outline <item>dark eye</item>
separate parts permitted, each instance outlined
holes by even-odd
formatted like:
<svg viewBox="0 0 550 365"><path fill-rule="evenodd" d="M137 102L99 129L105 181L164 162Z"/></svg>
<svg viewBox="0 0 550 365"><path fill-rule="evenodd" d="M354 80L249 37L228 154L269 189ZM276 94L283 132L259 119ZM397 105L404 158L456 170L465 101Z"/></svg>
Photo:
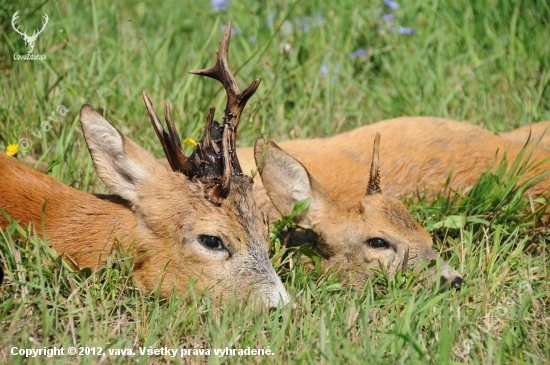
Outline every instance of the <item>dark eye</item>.
<svg viewBox="0 0 550 365"><path fill-rule="evenodd" d="M367 244L372 247L378 249L388 248L389 247L388 243L384 240L380 238L374 238L367 240Z"/></svg>
<svg viewBox="0 0 550 365"><path fill-rule="evenodd" d="M221 240L217 237L213 236L201 235L199 238L202 245L209 249L214 250L223 250L224 248Z"/></svg>

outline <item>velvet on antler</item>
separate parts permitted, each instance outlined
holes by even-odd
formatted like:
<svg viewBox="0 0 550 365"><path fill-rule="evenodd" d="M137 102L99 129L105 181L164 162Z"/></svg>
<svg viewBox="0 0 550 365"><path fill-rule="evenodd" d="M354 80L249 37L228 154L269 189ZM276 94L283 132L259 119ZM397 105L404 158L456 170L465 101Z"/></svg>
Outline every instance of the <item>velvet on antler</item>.
<svg viewBox="0 0 550 365"><path fill-rule="evenodd" d="M190 73L211 77L221 82L225 89L228 97L222 125L214 120L215 108L210 108L202 137L189 158L184 154L181 142L172 119L169 106L165 103L165 118L169 133L166 132L147 95L143 91L143 97L147 111L156 133L162 145L166 156L172 169L183 173L191 179L199 179L205 186L205 196L214 203L219 204L226 198L229 193L232 175L242 175L242 170L237 158L235 144L238 124L243 110L247 102L257 89L260 83L260 79L255 80L241 93L228 65L228 52L231 30L231 21L228 22L221 42L216 65L208 69L190 71Z"/></svg>
<svg viewBox="0 0 550 365"><path fill-rule="evenodd" d="M231 20L229 20L226 25L223 37L221 41L216 64L212 67L205 69L188 71L188 73L205 76L218 80L223 85L226 91L227 99L226 107L224 112L223 127L229 129L230 141L230 153L233 171L234 173L243 174L236 156L235 145L237 130L241 115L243 110L251 96L255 93L262 79L256 79L241 93L233 75L230 70L228 64L228 54L231 32Z"/></svg>

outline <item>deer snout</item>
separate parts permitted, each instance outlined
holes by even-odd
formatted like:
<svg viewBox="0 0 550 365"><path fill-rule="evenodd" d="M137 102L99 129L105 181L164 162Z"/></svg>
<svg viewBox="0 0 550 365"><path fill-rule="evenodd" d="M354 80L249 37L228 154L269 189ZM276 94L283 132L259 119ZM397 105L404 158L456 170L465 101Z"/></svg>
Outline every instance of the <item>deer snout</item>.
<svg viewBox="0 0 550 365"><path fill-rule="evenodd" d="M290 302L289 296L280 278L277 274L262 243L258 243L248 251L247 270L241 271L240 277L245 279L241 283L241 285L254 285L254 295L263 301L264 308L273 309L285 306Z"/></svg>
<svg viewBox="0 0 550 365"><path fill-rule="evenodd" d="M458 278L453 279L451 283L451 287L457 290L460 290L462 285L466 282L460 277L456 277Z"/></svg>
<svg viewBox="0 0 550 365"><path fill-rule="evenodd" d="M288 305L290 303L290 299L288 294L281 281L277 275L276 280L270 280L266 285L265 283L266 299L265 304L268 309L271 310Z"/></svg>
<svg viewBox="0 0 550 365"><path fill-rule="evenodd" d="M442 275L441 278L441 285L444 286L449 282L450 282L450 288L460 291L461 288L465 283L464 279L457 273L453 270L455 274L456 275L450 276L446 276Z"/></svg>
<svg viewBox="0 0 550 365"><path fill-rule="evenodd" d="M461 275L440 258L435 258L435 260L439 260L440 265L439 278L436 276L438 272L435 265L431 269L427 275L432 277L432 280L429 280L433 283L434 280L439 280L442 288L445 290L451 288L456 290L460 290L465 283L465 281Z"/></svg>

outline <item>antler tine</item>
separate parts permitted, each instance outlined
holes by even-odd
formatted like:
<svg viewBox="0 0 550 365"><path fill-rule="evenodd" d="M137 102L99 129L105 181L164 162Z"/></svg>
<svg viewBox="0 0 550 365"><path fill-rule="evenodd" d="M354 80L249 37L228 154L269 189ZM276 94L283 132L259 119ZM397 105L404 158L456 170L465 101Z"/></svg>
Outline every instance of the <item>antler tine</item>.
<svg viewBox="0 0 550 365"><path fill-rule="evenodd" d="M180 139L173 122L170 111L169 106L166 104L165 116L170 134L170 135L166 132L158 116L155 111L149 98L143 89L142 94L143 98L149 117L162 146L169 163L173 170L185 173L189 172L189 168L187 165L187 158L182 150Z"/></svg>
<svg viewBox="0 0 550 365"><path fill-rule="evenodd" d="M189 161L187 156L183 152L183 150L180 137L176 129L171 115L169 103L165 103L165 118L168 129L170 135L171 145L173 149L174 153L174 159L179 168L173 170L187 173L190 171Z"/></svg>
<svg viewBox="0 0 550 365"><path fill-rule="evenodd" d="M142 95L150 120L157 135L160 141L166 156L168 160L170 165L174 168L174 162L173 157L171 152L173 149L168 135L164 129L160 120L154 109L150 100L144 90L142 90Z"/></svg>
<svg viewBox="0 0 550 365"><path fill-rule="evenodd" d="M229 20L226 25L223 37L221 41L216 64L212 67L205 69L188 71L190 73L205 76L218 80L224 85L227 93L233 97L239 94L239 90L236 82L232 74L229 69L228 62L228 54L231 32L231 20Z"/></svg>
<svg viewBox="0 0 550 365"><path fill-rule="evenodd" d="M229 146L231 142L231 132L229 128L224 128L222 140L223 160L223 164L222 189L225 193L229 192L230 185L232 173L231 162L232 160L230 154L230 150Z"/></svg>
<svg viewBox="0 0 550 365"><path fill-rule="evenodd" d="M173 121L169 104L165 102L165 118L171 140L173 146L177 147L182 150L182 146L180 138Z"/></svg>
<svg viewBox="0 0 550 365"><path fill-rule="evenodd" d="M228 54L231 32L231 20L229 20L226 25L223 37L221 41L216 64L212 67L205 69L188 71L190 73L205 76L218 80L225 88L228 99L226 105L224 122L233 125L235 135L239 123L241 114L247 102L257 89L262 79L255 79L241 94L235 79L229 68L228 61ZM234 148L235 137L231 142L231 148Z"/></svg>
<svg viewBox="0 0 550 365"><path fill-rule="evenodd" d="M380 182L379 156L380 140L380 133L376 133L373 149L373 154L368 185L367 188L366 195L370 195L374 194L381 193Z"/></svg>
<svg viewBox="0 0 550 365"><path fill-rule="evenodd" d="M220 152L219 146L214 142L220 142L218 141L214 141L212 134L212 130L214 126L215 107L211 107L208 112L206 120L206 124L200 141L203 145L203 147L208 147L213 148L217 156Z"/></svg>

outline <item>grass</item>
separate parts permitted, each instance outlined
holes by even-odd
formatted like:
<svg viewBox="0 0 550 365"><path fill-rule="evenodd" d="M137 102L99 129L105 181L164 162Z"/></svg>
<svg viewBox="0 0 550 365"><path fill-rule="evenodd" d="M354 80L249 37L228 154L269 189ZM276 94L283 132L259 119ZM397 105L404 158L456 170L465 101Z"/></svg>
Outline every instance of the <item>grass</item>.
<svg viewBox="0 0 550 365"><path fill-rule="evenodd" d="M497 132L550 118L549 4L538 1L403 1L394 13L395 25L391 27L381 18L389 11L380 0L362 4L352 1L275 2L231 1L227 12L215 13L208 2L189 1L173 2L91 0L84 3L65 1L29 1L22 3L0 0L0 149L27 138L28 154L48 163L49 174L70 185L89 192L105 192L94 171L79 125L77 112L84 102L93 105L125 134L159 157L163 152L150 125L139 93L145 88L158 110L164 100L170 103L177 126L184 137L199 138L208 107L215 105L220 112L226 101L220 86L210 80L189 75L186 71L212 65L223 25L229 17L240 33L233 36L229 59L241 87L260 76L263 83L248 105L239 130L239 146L249 146L261 133L278 140L332 135L365 124L402 115L430 115L475 123ZM407 202L412 214L434 235L434 248L467 279L467 287L459 293L435 291L421 286L414 274L399 274L393 279L378 271L359 292L341 286L331 273L306 269L297 255L291 268L284 262L276 267L297 306L269 313L253 311L253 302L242 305L233 301L219 309L208 297L191 289L186 295L162 301L154 294L135 289L124 251L112 257L108 265L97 272L74 272L36 236L41 227L19 227L15 222L0 234L0 252L6 275L0 294L0 363L149 363L153 362L306 363L550 363L548 227L542 221L549 202L539 196L529 202L515 178L498 169L484 175L465 197L447 192L431 203L420 195ZM29 348L84 346L108 349L134 349L136 356L67 356L25 358L9 354L12 347ZM163 349L270 348L274 356L140 356L139 348ZM48 26L37 39L34 54L47 54L47 61L16 61L13 54L27 54L22 38L10 28L11 16L19 9L21 29L38 27L45 12L50 16ZM413 35L390 33L394 26L413 27ZM351 58L350 54L360 48L368 50L368 56ZM276 263L281 252L273 249Z"/></svg>

